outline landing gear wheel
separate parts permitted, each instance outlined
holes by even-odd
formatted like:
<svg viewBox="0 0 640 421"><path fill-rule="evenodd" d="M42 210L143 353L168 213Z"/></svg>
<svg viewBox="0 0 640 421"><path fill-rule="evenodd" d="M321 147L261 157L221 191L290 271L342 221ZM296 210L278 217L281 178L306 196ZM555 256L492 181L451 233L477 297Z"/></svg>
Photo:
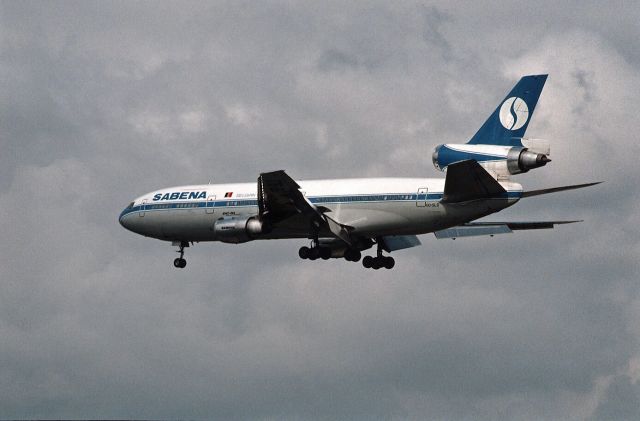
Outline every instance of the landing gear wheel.
<svg viewBox="0 0 640 421"><path fill-rule="evenodd" d="M304 246L299 249L299 257L302 259L308 259L310 258L311 250L309 247Z"/></svg>
<svg viewBox="0 0 640 421"><path fill-rule="evenodd" d="M361 258L361 253L359 250L353 249L347 249L344 255L344 258L348 261L354 262L358 262Z"/></svg>
<svg viewBox="0 0 640 421"><path fill-rule="evenodd" d="M319 255L323 260L327 260L331 258L331 249L327 247L320 247L319 250Z"/></svg>
<svg viewBox="0 0 640 421"><path fill-rule="evenodd" d="M179 243L179 250L177 251L180 255L180 257L175 259L174 262L174 267L178 268L182 268L186 267L186 261L184 258L184 251L185 247L189 247L189 243L185 241Z"/></svg>
<svg viewBox="0 0 640 421"><path fill-rule="evenodd" d="M308 259L314 261L312 260L317 260L320 256L319 249L318 247L314 247L309 250L309 254Z"/></svg>
<svg viewBox="0 0 640 421"><path fill-rule="evenodd" d="M378 244L376 257L368 256L363 257L363 266L366 268L371 268L377 270L381 268L392 269L395 265L395 260L390 256L383 256L383 246L382 239L376 239ZM348 253L352 250L347 250L347 253L345 253L345 258L349 259L350 255Z"/></svg>
<svg viewBox="0 0 640 421"><path fill-rule="evenodd" d="M362 261L363 266L366 268L372 268L373 266L373 257L369 256L365 256Z"/></svg>
<svg viewBox="0 0 640 421"><path fill-rule="evenodd" d="M395 261L393 257L392 257L389 256L384 258L384 262L383 263L385 268L388 269L392 269L395 265Z"/></svg>

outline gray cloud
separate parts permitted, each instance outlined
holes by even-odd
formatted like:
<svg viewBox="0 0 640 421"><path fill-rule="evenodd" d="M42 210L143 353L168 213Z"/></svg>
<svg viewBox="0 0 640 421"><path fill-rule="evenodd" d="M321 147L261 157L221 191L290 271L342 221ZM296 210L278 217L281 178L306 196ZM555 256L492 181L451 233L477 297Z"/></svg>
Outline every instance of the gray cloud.
<svg viewBox="0 0 640 421"><path fill-rule="evenodd" d="M605 419L628 420L638 419L640 416L640 391L637 383L625 375L621 375L615 377L607 388L605 397L596 410L592 419Z"/></svg>
<svg viewBox="0 0 640 421"><path fill-rule="evenodd" d="M598 2L567 5L478 2L471 4L287 4L198 3L1 2L0 11L0 217L2 264L0 268L0 418L78 417L288 419L571 419L634 418L637 412L638 314L638 148L634 96L640 87L639 58L637 48L639 7L603 8ZM300 241L259 242L242 245L200 244L188 250L189 268L173 271L170 245L129 234L117 224L117 214L135 195L166 185L254 180L260 171L284 168L296 178L379 176L443 176L431 167L430 154L436 143L466 141L520 75L539 72L551 73L528 134L552 140L552 165L517 178L527 189L605 179L600 187L523 201L494 220L585 218L582 224L497 238L442 241L424 235L422 247L397 253L398 266L392 272L368 272L345 262L300 262L295 255Z"/></svg>

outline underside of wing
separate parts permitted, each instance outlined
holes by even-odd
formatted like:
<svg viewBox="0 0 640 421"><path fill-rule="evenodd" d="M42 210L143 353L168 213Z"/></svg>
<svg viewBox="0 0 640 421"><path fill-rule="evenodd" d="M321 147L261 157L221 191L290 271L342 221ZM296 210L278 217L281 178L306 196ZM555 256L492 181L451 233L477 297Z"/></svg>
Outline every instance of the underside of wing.
<svg viewBox="0 0 640 421"><path fill-rule="evenodd" d="M492 236L498 234L512 233L515 230L553 229L555 225L583 222L579 220L573 220L571 221L549 221L527 222L477 222L469 223L434 232L437 239L454 239L460 237L483 236L487 235Z"/></svg>
<svg viewBox="0 0 640 421"><path fill-rule="evenodd" d="M417 236L413 235L396 235L394 236L383 236L381 239L383 243L383 247L386 251L390 252L418 246L422 245Z"/></svg>
<svg viewBox="0 0 640 421"><path fill-rule="evenodd" d="M282 170L259 174L258 183L258 200L259 210L261 215L268 215L275 222L285 219L300 213L310 212L315 213L313 206L309 203L300 191L300 186Z"/></svg>

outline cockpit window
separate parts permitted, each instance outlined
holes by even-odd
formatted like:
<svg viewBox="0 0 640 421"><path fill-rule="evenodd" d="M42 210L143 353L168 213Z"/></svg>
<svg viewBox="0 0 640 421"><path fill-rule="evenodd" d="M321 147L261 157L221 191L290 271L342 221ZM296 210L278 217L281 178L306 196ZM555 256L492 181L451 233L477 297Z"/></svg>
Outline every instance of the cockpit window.
<svg viewBox="0 0 640 421"><path fill-rule="evenodd" d="M135 202L131 202L127 207L127 209L129 209L133 208Z"/></svg>

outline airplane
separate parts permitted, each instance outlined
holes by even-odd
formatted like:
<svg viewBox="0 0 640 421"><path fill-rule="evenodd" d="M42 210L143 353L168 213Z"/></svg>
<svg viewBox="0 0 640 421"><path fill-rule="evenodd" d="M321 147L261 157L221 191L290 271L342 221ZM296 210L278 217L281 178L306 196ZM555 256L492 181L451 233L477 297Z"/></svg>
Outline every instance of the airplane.
<svg viewBox="0 0 640 421"><path fill-rule="evenodd" d="M511 233L516 230L547 229L557 225L582 221L473 222L478 219L510 207L523 198L595 185L600 182L525 191L521 185L511 180L511 176L544 166L550 162L550 142L540 139L524 138L525 134L548 74L523 76L470 140L464 144L442 144L435 147L431 158L435 168L446 173L445 179L423 178L366 178L296 181L283 170L260 173L257 182L237 184L212 184L171 187L150 192L135 199L120 213L119 222L123 227L138 234L170 242L178 248L179 257L174 260L175 268L186 267L185 248L198 242L213 241L236 244L256 240L293 239L307 239L310 246L302 246L298 252L300 258L309 260L337 258L352 262L362 261L364 268L391 269L395 264L394 258L383 254L421 245L418 235L432 233L439 239ZM362 257L362 252L374 247L375 255Z"/></svg>

